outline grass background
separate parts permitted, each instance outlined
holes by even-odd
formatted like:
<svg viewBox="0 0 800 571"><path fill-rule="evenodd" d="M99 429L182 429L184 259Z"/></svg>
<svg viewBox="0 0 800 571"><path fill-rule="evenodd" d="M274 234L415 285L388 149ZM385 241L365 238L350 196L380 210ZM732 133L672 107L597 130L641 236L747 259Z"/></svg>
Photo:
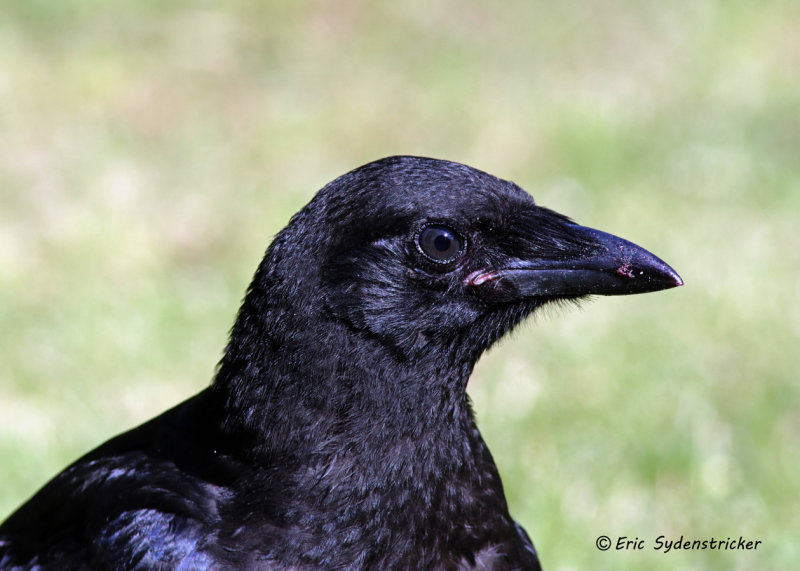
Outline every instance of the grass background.
<svg viewBox="0 0 800 571"><path fill-rule="evenodd" d="M209 382L246 285L272 235L327 181L360 164L391 154L427 155L464 162L521 184L541 203L642 244L675 266L687 287L642 297L597 299L579 311L554 310L534 320L483 358L469 386L482 429L504 477L512 513L528 528L548 569L790 569L800 557L799 450L800 232L800 5L788 0L491 2L486 1L320 2L69 0L1 1L0 6L0 511L3 517L78 454L194 393ZM746 537L764 541L756 552L653 552L652 541L662 533L671 538ZM643 538L647 549L599 553L594 542L600 534Z"/></svg>

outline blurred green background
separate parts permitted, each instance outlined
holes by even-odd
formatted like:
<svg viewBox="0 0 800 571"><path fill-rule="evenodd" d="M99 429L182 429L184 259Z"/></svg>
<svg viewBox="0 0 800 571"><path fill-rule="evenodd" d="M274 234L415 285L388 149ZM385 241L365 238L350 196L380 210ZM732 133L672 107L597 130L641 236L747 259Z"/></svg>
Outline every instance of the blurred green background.
<svg viewBox="0 0 800 571"><path fill-rule="evenodd" d="M791 569L800 558L800 389L800 231L800 3L789 1L479 1L333 2L38 0L0 3L0 520L76 456L201 389L209 382L245 288L272 235L326 182L356 166L390 154L417 154L460 161L520 183L541 203L650 248L681 272L687 287L645 296L595 299L578 311L553 308L532 320L482 359L469 386L480 424L504 478L512 511L533 536L547 569ZM745 537L764 541L756 552L653 552L652 541L661 534L673 538ZM597 551L594 540L601 534L646 539L643 551Z"/></svg>

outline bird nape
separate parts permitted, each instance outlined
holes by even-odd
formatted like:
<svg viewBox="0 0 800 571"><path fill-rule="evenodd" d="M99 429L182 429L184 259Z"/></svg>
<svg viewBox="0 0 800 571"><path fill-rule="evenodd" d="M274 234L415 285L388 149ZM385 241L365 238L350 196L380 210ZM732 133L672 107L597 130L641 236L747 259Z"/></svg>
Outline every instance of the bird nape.
<svg viewBox="0 0 800 571"><path fill-rule="evenodd" d="M680 276L656 256L623 239L575 224L569 218L540 206L517 185L464 165L420 157L391 157L365 165L327 184L275 237L249 286L213 383L207 389L140 426L109 440L59 473L0 526L0 569L154 568L289 569L539 569L538 557L526 533L510 516L497 468L476 426L465 390L474 363L489 346L543 304L592 294L617 295L650 292L682 285Z"/></svg>

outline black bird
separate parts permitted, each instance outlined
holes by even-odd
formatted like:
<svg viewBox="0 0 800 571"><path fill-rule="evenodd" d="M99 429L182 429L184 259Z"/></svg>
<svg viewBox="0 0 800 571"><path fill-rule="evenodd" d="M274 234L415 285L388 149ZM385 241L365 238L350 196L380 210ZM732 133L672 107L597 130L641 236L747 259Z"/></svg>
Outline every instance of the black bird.
<svg viewBox="0 0 800 571"><path fill-rule="evenodd" d="M538 558L525 531L510 517L498 471L476 426L465 389L473 367L482 352L542 304L593 294L611 295L649 292L683 285L677 273L649 252L623 239L575 224L565 216L539 206L520 187L465 165L419 157L391 157L365 165L329 183L277 235L256 272L233 327L230 340L211 386L156 418L99 446L60 473L0 525L0 568L5 569L474 569L539 569Z"/></svg>

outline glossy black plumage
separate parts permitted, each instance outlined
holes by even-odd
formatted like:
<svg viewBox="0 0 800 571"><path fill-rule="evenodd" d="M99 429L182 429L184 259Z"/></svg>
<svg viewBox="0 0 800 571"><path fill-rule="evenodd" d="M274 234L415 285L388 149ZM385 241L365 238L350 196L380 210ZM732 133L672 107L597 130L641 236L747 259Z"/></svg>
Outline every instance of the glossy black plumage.
<svg viewBox="0 0 800 571"><path fill-rule="evenodd" d="M203 392L137 428L112 439L66 468L0 526L0 568L233 569L539 569L539 564L527 535L510 517L498 472L473 420L465 389L474 364L484 350L538 307L550 301L584 295L638 293L682 285L679 276L664 263L637 246L613 236L575 225L568 218L536 205L518 186L463 165L416 157L392 157L363 166L328 184L275 238L250 285L213 384Z"/></svg>

